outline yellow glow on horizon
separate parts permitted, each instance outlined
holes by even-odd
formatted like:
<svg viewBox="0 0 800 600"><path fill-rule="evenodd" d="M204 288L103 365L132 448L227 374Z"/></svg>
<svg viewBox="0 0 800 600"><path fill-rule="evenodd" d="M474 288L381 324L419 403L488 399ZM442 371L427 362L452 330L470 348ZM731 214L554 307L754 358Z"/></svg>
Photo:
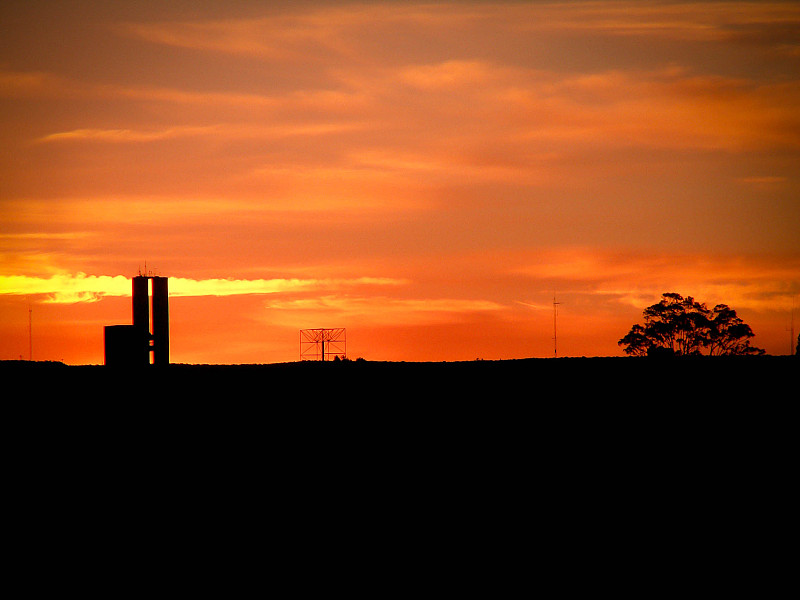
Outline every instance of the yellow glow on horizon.
<svg viewBox="0 0 800 600"><path fill-rule="evenodd" d="M79 273L75 275L67 274L54 274L48 278L25 276L0 276L0 295L30 296L35 295L47 295L46 303L60 303L67 304L98 301L102 296L120 296L131 295L131 283L129 279L122 276L96 276Z"/></svg>
<svg viewBox="0 0 800 600"><path fill-rule="evenodd" d="M79 273L75 275L63 274L52 275L48 278L24 276L0 276L0 295L30 296L35 295L47 295L46 303L57 303L68 304L80 302L95 302L105 296L130 296L132 292L130 279L123 276L93 276ZM353 279L260 279L252 280L218 279L196 280L181 278L169 278L169 294L174 297L189 296L228 296L254 294L268 294L358 286L401 286L405 281L391 278L362 277Z"/></svg>

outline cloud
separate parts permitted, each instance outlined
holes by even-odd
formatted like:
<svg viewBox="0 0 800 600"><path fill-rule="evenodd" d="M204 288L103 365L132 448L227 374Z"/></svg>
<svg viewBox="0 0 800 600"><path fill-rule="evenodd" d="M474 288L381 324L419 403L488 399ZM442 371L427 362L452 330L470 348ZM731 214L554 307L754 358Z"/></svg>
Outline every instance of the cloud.
<svg viewBox="0 0 800 600"><path fill-rule="evenodd" d="M131 35L155 44L229 54L255 56L272 60L286 60L306 55L309 45L316 49L337 50L331 39L331 23L323 23L314 14L302 16L278 15L271 18L229 19L216 21L190 22L137 23L126 26L125 30Z"/></svg>
<svg viewBox="0 0 800 600"><path fill-rule="evenodd" d="M794 107L800 100L800 86L796 83L762 84L740 78L692 74L681 69L668 68L647 71L631 70L613 70L580 75L538 74L524 85L506 87L507 110L519 116L514 125L529 141L568 142L576 146L633 147L672 149L716 149L737 151L749 148L800 147L800 121Z"/></svg>
<svg viewBox="0 0 800 600"><path fill-rule="evenodd" d="M307 66L343 58L364 64L370 62L374 53L368 50L379 48L393 31L417 31L427 28L455 27L487 16L487 8L469 4L453 9L449 4L411 3L347 3L334 5L319 5L308 7L301 4L299 9L274 10L267 16L216 19L131 23L119 28L120 32L154 44L184 48L204 52L253 57L265 60L287 62L301 61Z"/></svg>
<svg viewBox="0 0 800 600"><path fill-rule="evenodd" d="M70 232L78 236L86 236L88 231L100 229L110 225L183 223L190 222L199 216L211 217L229 214L239 214L244 218L258 207L244 199L231 200L223 198L199 198L161 195L137 196L120 194L111 196L83 197L29 198L2 202L5 223L19 226L43 228L46 223L49 229L54 224L63 229L62 235ZM37 233L29 232L33 237L51 237L49 232Z"/></svg>
<svg viewBox="0 0 800 600"><path fill-rule="evenodd" d="M253 280L219 279L195 280L179 278L169 278L170 296L223 296L253 294L271 294L287 292L300 292L312 290L329 289L358 286L395 286L405 284L403 280L389 278L367 277L350 279L259 279Z"/></svg>
<svg viewBox="0 0 800 600"><path fill-rule="evenodd" d="M53 275L47 278L26 276L0 276L0 295L17 295L22 296L47 295L46 303L62 303L69 304L83 302L94 302L105 296L122 296L131 294L131 285L130 280L122 276L93 276L80 273L75 275L61 274Z"/></svg>
<svg viewBox="0 0 800 600"><path fill-rule="evenodd" d="M518 29L532 31L569 31L602 33L607 35L633 37L660 37L680 41L715 41L744 38L751 39L755 34L752 29L782 27L782 31L800 22L800 9L794 2L727 2L705 1L696 2L579 1L570 3L548 2L537 5L518 7L516 11L508 5L510 14L517 16ZM523 14L537 14L539 19L518 19Z"/></svg>
<svg viewBox="0 0 800 600"><path fill-rule="evenodd" d="M797 26L800 21L800 9L794 2L643 2L625 1L524 2L414 3L348 3L272 10L267 16L131 23L119 28L120 32L152 44L189 49L200 52L253 57L266 61L303 62L307 65L347 60L364 64L374 62L374 56L386 61L388 51L405 39L434 47L439 39L449 47L466 39L480 40L486 31L495 30L503 41L518 37L552 33L588 36L659 38L679 42L732 42L797 47ZM406 54L413 52L413 45L404 49Z"/></svg>
<svg viewBox="0 0 800 600"><path fill-rule="evenodd" d="M319 298L305 298L268 301L265 306L268 312L264 318L272 323L293 326L304 319L309 322L318 321L322 318L341 322L358 323L359 327L386 326L430 325L457 322L467 315L478 313L501 313L508 308L494 301L475 299L456 299L440 298L418 299L391 298L383 296L361 297L349 295L327 295Z"/></svg>
<svg viewBox="0 0 800 600"><path fill-rule="evenodd" d="M400 68L398 72L398 78L403 82L414 87L422 89L451 89L462 88L466 86L485 85L498 77L498 69L487 61L465 60L449 60L439 63L415 65Z"/></svg>
<svg viewBox="0 0 800 600"><path fill-rule="evenodd" d="M324 136L363 128L364 124L350 123L315 123L278 124L269 126L222 124L195 126L180 126L151 131L124 129L79 129L49 134L39 138L40 142L54 142L87 141L121 143L131 142L135 143L160 141L186 137L201 137L231 140L236 139L254 138L258 139L300 136Z"/></svg>
<svg viewBox="0 0 800 600"><path fill-rule="evenodd" d="M144 132L127 129L79 129L49 134L40 138L40 141L47 142L80 141L86 140L93 141L116 142L144 142L168 139L178 137L214 134L219 128L212 126L204 126L200 127L174 127L159 131Z"/></svg>
<svg viewBox="0 0 800 600"><path fill-rule="evenodd" d="M724 303L738 309L744 308L761 311L767 311L789 306L800 288L800 256L750 256L679 253L655 253L577 247L536 251L535 259L510 256L505 262L516 265L509 268L509 274L523 275L539 282L546 282L561 293L594 297L641 308L658 300L662 293L673 291L709 304Z"/></svg>
<svg viewBox="0 0 800 600"><path fill-rule="evenodd" d="M61 87L61 80L46 72L28 71L15 71L7 70L0 70L0 97L21 97L48 94L53 92Z"/></svg>
<svg viewBox="0 0 800 600"><path fill-rule="evenodd" d="M214 279L196 280L176 277L169 279L169 294L173 297L200 296L225 296L279 293L366 286L395 286L405 284L403 280L390 278L366 277L347 279ZM0 276L0 295L12 295L23 296L46 295L45 303L55 303L68 304L80 302L95 302L106 296L131 296L131 279L121 276L96 276L79 273L53 275L47 278L24 276Z"/></svg>

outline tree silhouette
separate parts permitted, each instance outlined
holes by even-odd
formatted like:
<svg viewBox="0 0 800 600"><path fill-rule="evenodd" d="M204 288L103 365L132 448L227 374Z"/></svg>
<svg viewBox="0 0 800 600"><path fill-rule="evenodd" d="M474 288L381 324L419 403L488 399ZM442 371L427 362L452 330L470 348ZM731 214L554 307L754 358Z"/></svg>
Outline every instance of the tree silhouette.
<svg viewBox="0 0 800 600"><path fill-rule="evenodd" d="M713 355L733 355L764 354L764 350L751 346L750 339L754 335L750 327L741 320L733 309L724 304L717 305L712 309L708 309L705 304L695 301L691 296L684 298L676 293L664 293L660 302L648 307L643 311L644 325L636 324L618 343L627 355L638 356L669 355L687 356L704 354Z"/></svg>

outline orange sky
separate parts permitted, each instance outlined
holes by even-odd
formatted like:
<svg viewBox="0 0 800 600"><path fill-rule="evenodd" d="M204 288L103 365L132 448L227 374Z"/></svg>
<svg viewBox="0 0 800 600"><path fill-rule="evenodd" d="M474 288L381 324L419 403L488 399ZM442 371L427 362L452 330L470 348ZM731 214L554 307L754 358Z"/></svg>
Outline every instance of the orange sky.
<svg viewBox="0 0 800 600"><path fill-rule="evenodd" d="M131 323L130 278L145 268L170 278L171 361L191 363L266 363L299 360L301 328L345 327L348 356L374 360L472 360L554 356L553 296L558 297L558 356L621 356L617 342L664 291L731 306L757 333L753 343L771 354L789 353L793 308L795 340L800 324L800 2L235 2L4 2L0 15L0 359L33 358L78 364L103 362L103 326Z"/></svg>

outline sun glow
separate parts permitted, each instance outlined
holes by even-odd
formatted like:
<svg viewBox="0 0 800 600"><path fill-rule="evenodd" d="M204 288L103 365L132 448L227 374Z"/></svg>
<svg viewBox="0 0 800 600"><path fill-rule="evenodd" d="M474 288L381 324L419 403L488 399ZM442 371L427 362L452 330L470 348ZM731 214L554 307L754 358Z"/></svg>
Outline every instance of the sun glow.
<svg viewBox="0 0 800 600"><path fill-rule="evenodd" d="M169 294L174 297L191 296L227 296L253 294L270 294L327 289L335 289L356 286L390 286L403 285L403 281L389 278L364 277L355 279L263 279L249 280L219 279L195 280L183 278L169 278ZM68 304L79 302L93 302L107 296L131 296L131 279L121 276L93 276L79 273L75 275L59 274L46 278L23 276L0 276L0 294L26 296L45 295L44 302Z"/></svg>

